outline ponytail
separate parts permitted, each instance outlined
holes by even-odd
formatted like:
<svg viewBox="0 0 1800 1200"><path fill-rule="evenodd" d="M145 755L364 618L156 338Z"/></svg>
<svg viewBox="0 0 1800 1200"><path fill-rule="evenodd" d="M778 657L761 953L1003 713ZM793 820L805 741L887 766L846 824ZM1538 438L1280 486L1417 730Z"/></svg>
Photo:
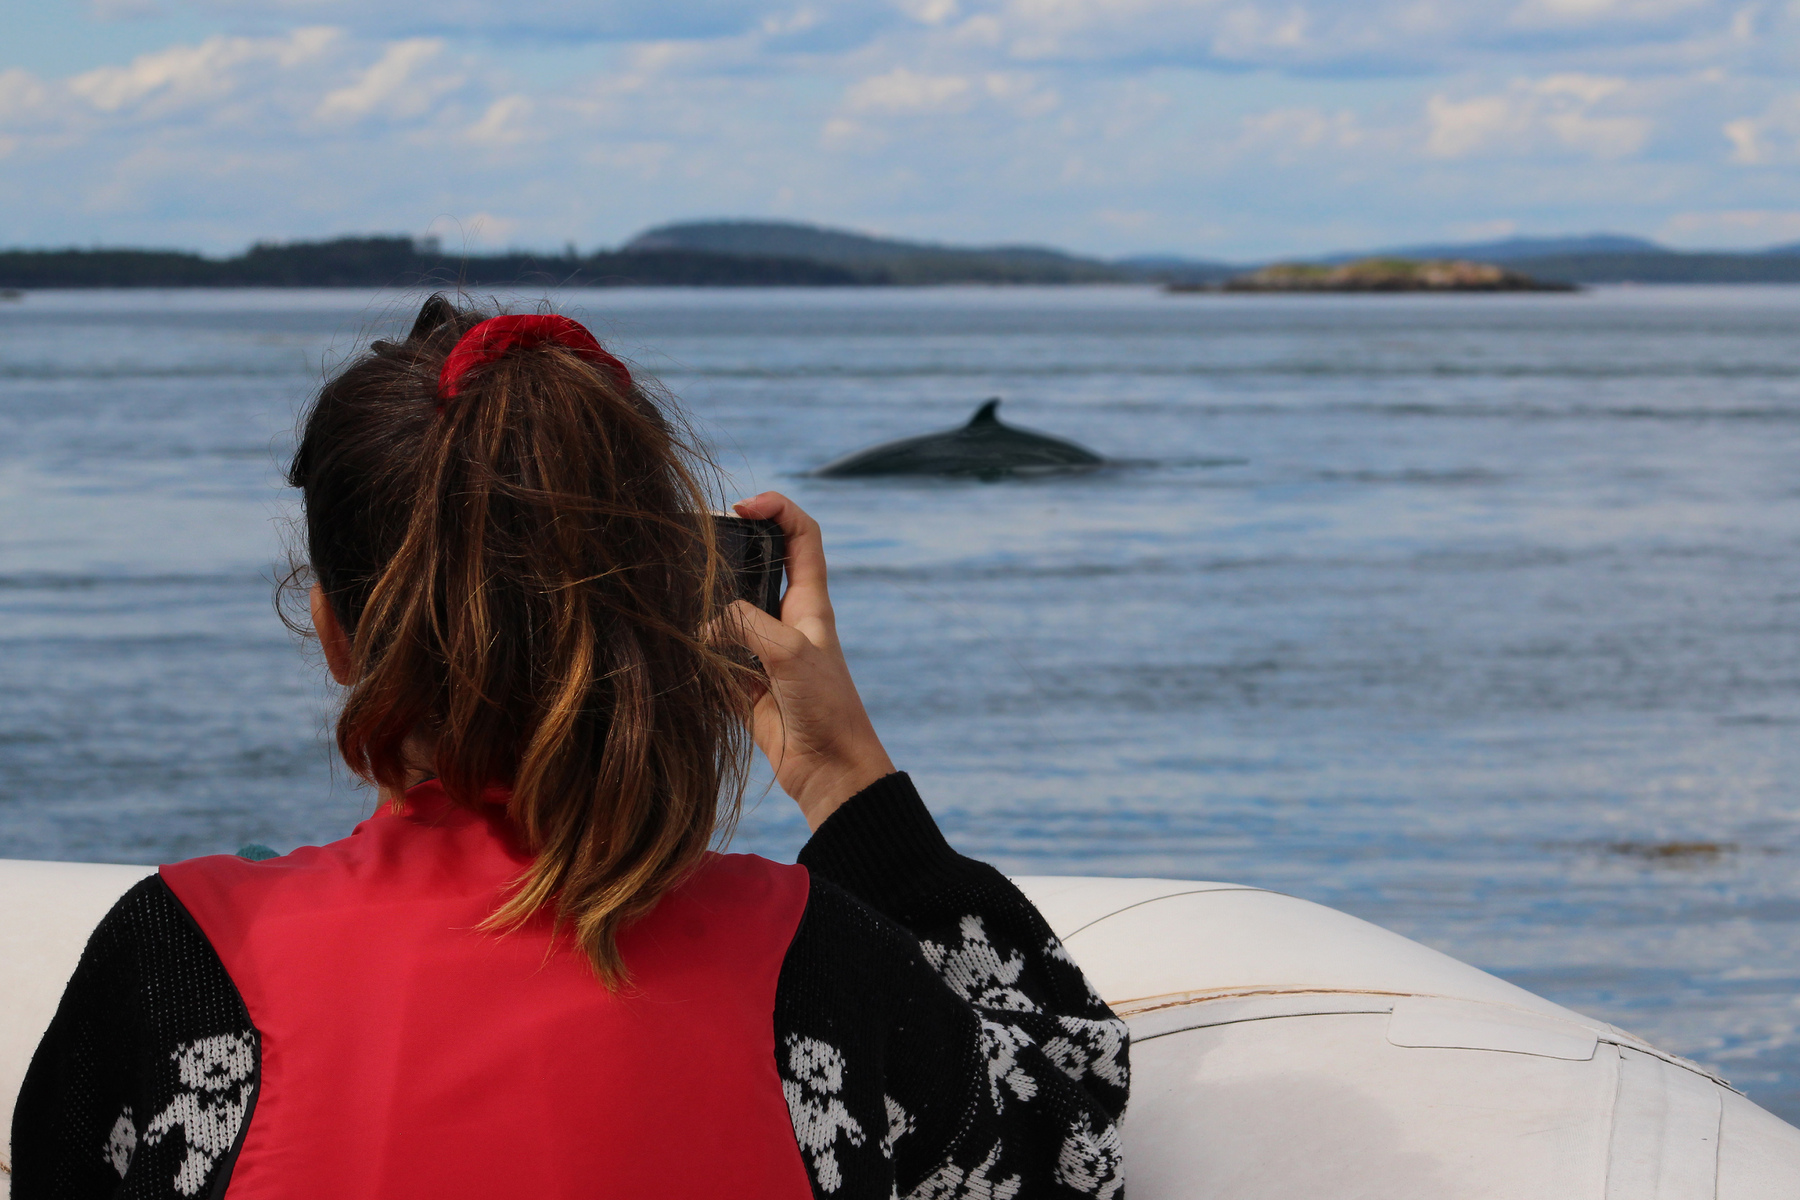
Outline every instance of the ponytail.
<svg viewBox="0 0 1800 1200"><path fill-rule="evenodd" d="M616 937L698 864L717 830L735 822L747 761L742 666L708 642L705 632L730 599L708 515L713 466L692 439L610 355L579 352L560 340L520 341L459 374L447 400L439 384L448 356L481 317L433 295L404 343L378 343L326 383L307 416L288 480L304 492L307 551L315 575L351 640L353 679L336 725L344 761L361 777L399 792L405 787L407 743L429 743L433 768L453 802L474 809L493 785L511 787L509 813L535 860L486 927L512 930L545 911L574 938L609 988L625 979Z"/></svg>

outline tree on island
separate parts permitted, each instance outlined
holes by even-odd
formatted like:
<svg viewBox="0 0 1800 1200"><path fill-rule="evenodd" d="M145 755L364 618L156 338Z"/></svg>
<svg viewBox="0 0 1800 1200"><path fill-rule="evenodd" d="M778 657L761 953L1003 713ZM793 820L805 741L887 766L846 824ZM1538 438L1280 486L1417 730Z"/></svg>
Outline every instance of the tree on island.
<svg viewBox="0 0 1800 1200"><path fill-rule="evenodd" d="M1334 266L1304 263L1278 263L1225 281L1220 290L1232 292L1468 292L1574 291L1574 283L1541 280L1527 274L1493 264L1456 259L1418 260L1378 256Z"/></svg>

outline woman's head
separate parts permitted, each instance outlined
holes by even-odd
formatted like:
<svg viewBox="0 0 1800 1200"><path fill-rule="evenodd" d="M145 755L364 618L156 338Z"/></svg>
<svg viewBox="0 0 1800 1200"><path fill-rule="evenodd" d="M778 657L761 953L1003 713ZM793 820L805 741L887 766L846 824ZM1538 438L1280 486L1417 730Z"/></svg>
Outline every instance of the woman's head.
<svg viewBox="0 0 1800 1200"><path fill-rule="evenodd" d="M709 465L673 419L609 357L553 340L516 344L498 355L461 353L441 387L446 359L483 316L433 296L405 342L376 344L326 383L306 418L288 478L304 493L307 552L316 580L350 643L349 689L336 733L345 760L359 775L397 791L405 785L408 743L430 745L432 768L454 801L474 807L488 785L511 785L510 813L536 854L534 866L495 922L511 926L550 906L610 982L620 976L615 934L647 910L701 858L722 815L734 815L746 750L738 669L703 633L731 598L712 539Z"/></svg>

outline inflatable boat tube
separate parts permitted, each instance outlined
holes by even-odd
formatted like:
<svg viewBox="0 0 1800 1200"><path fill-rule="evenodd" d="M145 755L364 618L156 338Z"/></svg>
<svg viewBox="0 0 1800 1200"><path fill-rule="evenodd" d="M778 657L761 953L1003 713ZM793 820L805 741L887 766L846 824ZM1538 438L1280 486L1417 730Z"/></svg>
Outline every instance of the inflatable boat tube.
<svg viewBox="0 0 1800 1200"><path fill-rule="evenodd" d="M1146 879L1028 877L1017 880L1132 1032L1133 1099L1125 1125L1129 1195L1136 1200L1786 1200L1800 1196L1800 1132L1749 1101L1704 1068L1386 930L1308 901L1232 884ZM0 1117L8 1128L19 1081L90 931L113 902L150 868L0 861Z"/></svg>

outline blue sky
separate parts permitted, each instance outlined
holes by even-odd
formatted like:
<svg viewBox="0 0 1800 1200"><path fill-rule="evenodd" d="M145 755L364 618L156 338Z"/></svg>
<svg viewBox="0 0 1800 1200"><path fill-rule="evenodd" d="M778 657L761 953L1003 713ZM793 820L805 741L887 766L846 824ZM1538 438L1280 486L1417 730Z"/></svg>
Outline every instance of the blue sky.
<svg viewBox="0 0 1800 1200"><path fill-rule="evenodd" d="M650 224L695 217L766 215L953 242L1040 242L1103 254L1163 251L1236 259L1443 239L1606 230L1641 234L1683 247L1745 248L1800 241L1800 0L509 0L2 0L8 33L0 48L0 245L127 244L234 250L253 240L370 231L437 233L469 249L613 245Z"/></svg>

